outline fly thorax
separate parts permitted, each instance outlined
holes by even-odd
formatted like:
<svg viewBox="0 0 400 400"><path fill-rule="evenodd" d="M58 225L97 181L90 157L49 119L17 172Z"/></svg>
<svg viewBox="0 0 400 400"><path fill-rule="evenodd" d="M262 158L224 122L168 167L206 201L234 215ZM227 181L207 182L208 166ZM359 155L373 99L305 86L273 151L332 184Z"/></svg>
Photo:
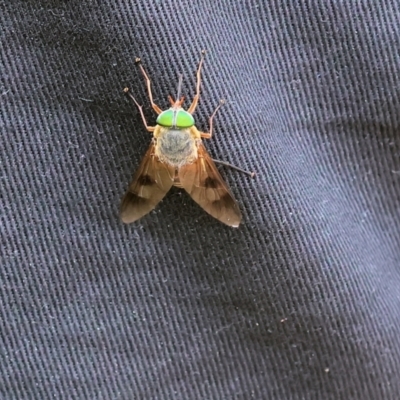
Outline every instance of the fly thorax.
<svg viewBox="0 0 400 400"><path fill-rule="evenodd" d="M156 152L160 159L174 166L178 167L194 161L197 157L197 148L195 139L192 136L189 129L164 128L158 137L157 140Z"/></svg>

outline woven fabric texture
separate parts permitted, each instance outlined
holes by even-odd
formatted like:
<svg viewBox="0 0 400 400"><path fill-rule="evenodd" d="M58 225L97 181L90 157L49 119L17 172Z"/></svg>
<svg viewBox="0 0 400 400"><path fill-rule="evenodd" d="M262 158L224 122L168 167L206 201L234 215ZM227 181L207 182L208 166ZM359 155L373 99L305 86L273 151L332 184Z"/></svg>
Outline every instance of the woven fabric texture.
<svg viewBox="0 0 400 400"><path fill-rule="evenodd" d="M183 1L92 0L48 1L0 0L0 322L0 399L158 399L399 400L400 394L400 3L386 0L334 1L215 0ZM215 118L214 136L204 142L212 157L258 172L255 180L226 167L219 167L245 216L239 229L229 228L208 215L183 191L174 187L154 211L132 225L124 225L118 217L119 202L151 140L137 109L122 93L127 85L141 104L150 125L157 118L150 106L143 77L134 62L139 56L152 80L154 100L163 110L168 107L167 95L176 93L179 73L184 75L183 89L188 105L195 92L195 74L202 49L206 49L200 102L195 115L196 127L207 132L209 116L223 97L227 102Z"/></svg>

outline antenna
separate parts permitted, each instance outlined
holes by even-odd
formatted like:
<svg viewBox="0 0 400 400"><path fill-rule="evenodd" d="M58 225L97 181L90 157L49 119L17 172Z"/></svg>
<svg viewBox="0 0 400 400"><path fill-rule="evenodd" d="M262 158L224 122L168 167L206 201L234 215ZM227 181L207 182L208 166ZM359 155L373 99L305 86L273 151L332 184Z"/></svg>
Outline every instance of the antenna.
<svg viewBox="0 0 400 400"><path fill-rule="evenodd" d="M176 100L177 102L180 98L182 86L183 79L183 75L181 74L179 74L179 79L177 93Z"/></svg>

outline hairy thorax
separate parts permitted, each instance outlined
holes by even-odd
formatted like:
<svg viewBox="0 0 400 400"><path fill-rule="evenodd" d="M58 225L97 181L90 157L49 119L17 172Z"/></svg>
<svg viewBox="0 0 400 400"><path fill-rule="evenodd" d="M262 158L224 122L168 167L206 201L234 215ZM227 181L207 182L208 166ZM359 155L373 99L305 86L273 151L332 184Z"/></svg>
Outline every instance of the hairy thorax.
<svg viewBox="0 0 400 400"><path fill-rule="evenodd" d="M185 129L163 128L158 134L156 148L156 154L160 159L161 161L166 162L171 165L177 167L193 162L197 157L197 148L196 139L191 134L190 129Z"/></svg>

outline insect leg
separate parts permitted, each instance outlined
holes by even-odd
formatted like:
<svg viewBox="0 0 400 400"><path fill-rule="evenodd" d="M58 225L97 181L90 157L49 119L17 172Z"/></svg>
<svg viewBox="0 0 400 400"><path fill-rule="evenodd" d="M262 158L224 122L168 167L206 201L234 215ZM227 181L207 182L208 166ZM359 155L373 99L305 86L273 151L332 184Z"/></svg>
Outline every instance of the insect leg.
<svg viewBox="0 0 400 400"><path fill-rule="evenodd" d="M214 163L226 166L236 170L240 172L250 176L252 179L255 175L255 172L250 172L240 168L227 162L219 160L213 159Z"/></svg>
<svg viewBox="0 0 400 400"><path fill-rule="evenodd" d="M209 122L210 129L208 133L206 132L200 132L202 138L208 138L208 139L212 137L213 125L213 119L220 107L225 104L225 100L221 100L219 104L214 111L211 116Z"/></svg>
<svg viewBox="0 0 400 400"><path fill-rule="evenodd" d="M141 63L141 59L140 58L136 58L135 62L139 65L139 67L141 70L142 74L143 74L146 81L148 92L149 97L151 104L152 107L157 114L160 114L162 111L159 106L156 105L153 101L152 93L151 88L151 82L143 67Z"/></svg>
<svg viewBox="0 0 400 400"><path fill-rule="evenodd" d="M128 88L124 88L124 93L128 95L131 98L138 108L140 112L142 119L143 122L148 132L154 132L155 128L154 126L150 126L148 125L142 109L142 107L136 100L131 93L130 93Z"/></svg>
<svg viewBox="0 0 400 400"><path fill-rule="evenodd" d="M187 111L191 114L193 114L197 106L200 94L201 73L202 63L203 65L204 58L206 51L202 49L202 54L196 76L197 76L196 95L195 95L191 104Z"/></svg>

